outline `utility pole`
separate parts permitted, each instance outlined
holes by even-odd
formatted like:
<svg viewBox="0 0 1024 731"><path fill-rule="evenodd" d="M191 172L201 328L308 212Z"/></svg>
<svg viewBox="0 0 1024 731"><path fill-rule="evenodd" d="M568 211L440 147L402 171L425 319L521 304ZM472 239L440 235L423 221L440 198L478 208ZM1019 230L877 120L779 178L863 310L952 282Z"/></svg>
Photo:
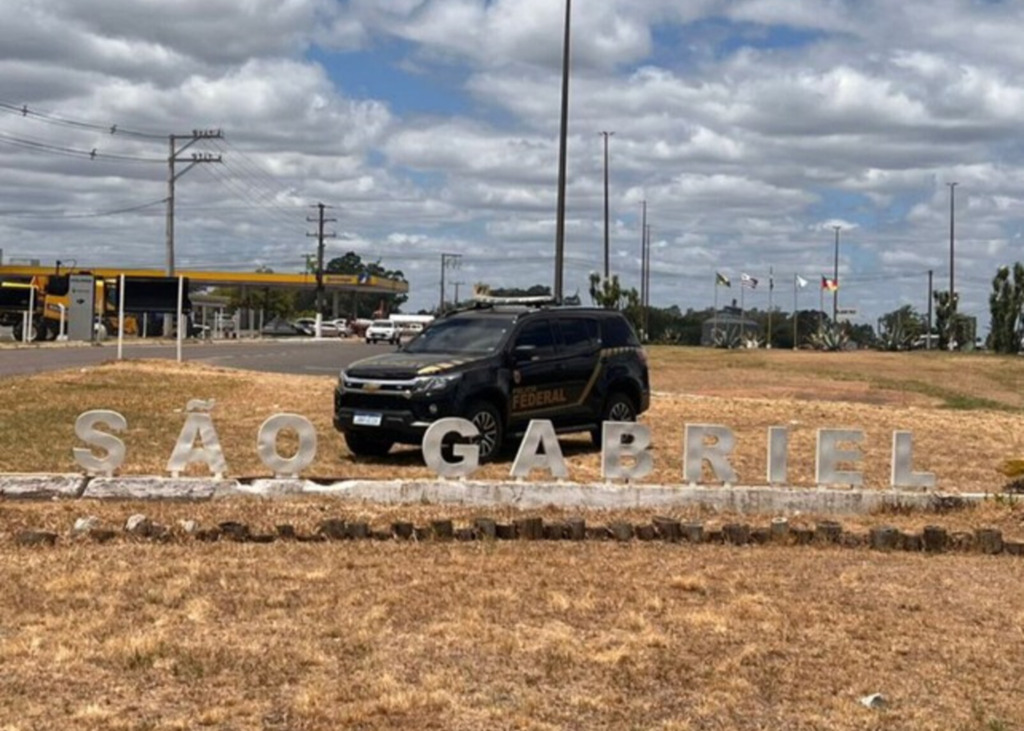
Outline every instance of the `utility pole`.
<svg viewBox="0 0 1024 731"><path fill-rule="evenodd" d="M175 204L175 182L197 164L223 162L221 156L206 152L193 152L189 158L179 157L190 147L200 140L223 138L221 130L197 130L185 135L169 135L168 178L168 186L166 220L166 275L171 278L175 273L175 253L174 226ZM188 165L176 172L175 163L188 161ZM179 147L179 140L186 140Z"/></svg>
<svg viewBox="0 0 1024 731"><path fill-rule="evenodd" d="M318 331L324 306L324 288L323 284L324 264L325 238L335 238L335 233L325 233L325 223L336 222L335 218L325 218L325 210L330 207L321 202L309 207L318 209L318 215L314 218L307 217L307 222L314 222L318 224L316 233L306 233L306 237L316 237L318 242L316 258L316 314Z"/></svg>
<svg viewBox="0 0 1024 731"><path fill-rule="evenodd" d="M452 283L454 287L454 303L457 307L460 301L459 296L459 290L460 286L466 283L462 281L456 281Z"/></svg>
<svg viewBox="0 0 1024 731"><path fill-rule="evenodd" d="M609 186L608 145L609 137L615 134L614 132L606 131L599 132L603 136L604 150L604 261L604 280L608 282L610 265L609 258L610 241L609 226Z"/></svg>
<svg viewBox="0 0 1024 731"><path fill-rule="evenodd" d="M556 221L555 270L553 294L556 301L561 304L563 297L566 190L567 144L567 136L569 101L569 86L571 22L571 0L565 0L565 13L562 70L561 105L558 182Z"/></svg>
<svg viewBox="0 0 1024 731"><path fill-rule="evenodd" d="M933 270L928 270L928 293L927 322L926 349L930 350L932 346L933 298Z"/></svg>
<svg viewBox="0 0 1024 731"><path fill-rule="evenodd" d="M947 183L950 193L949 200L950 212L949 219L950 227L949 231L950 253L950 316L949 321L951 327L957 311L957 304L955 294L955 288L954 267L955 259L954 254L955 212L954 199L955 201L955 187L959 184L956 182Z"/></svg>
<svg viewBox="0 0 1024 731"><path fill-rule="evenodd" d="M649 319L650 297L650 262L651 226L646 224L645 238L646 242L645 247L646 253L645 260L646 262L644 275L645 289L645 300L643 312L644 333L649 340Z"/></svg>
<svg viewBox="0 0 1024 731"><path fill-rule="evenodd" d="M646 298L646 282L645 278L647 250L647 204L645 199L642 203L641 232L641 249L640 272L640 304L641 308L639 325L642 330L644 327L644 310Z"/></svg>
<svg viewBox="0 0 1024 731"><path fill-rule="evenodd" d="M461 255L450 253L441 253L441 271L440 294L440 298L438 311L438 315L443 315L445 308L445 273L447 268L459 268L461 260Z"/></svg>
<svg viewBox="0 0 1024 731"><path fill-rule="evenodd" d="M833 285L834 285L833 294L833 318L832 316L833 327L837 325L838 305L838 291L839 287L838 276L839 237L841 226L835 224L833 227L835 231L834 268Z"/></svg>

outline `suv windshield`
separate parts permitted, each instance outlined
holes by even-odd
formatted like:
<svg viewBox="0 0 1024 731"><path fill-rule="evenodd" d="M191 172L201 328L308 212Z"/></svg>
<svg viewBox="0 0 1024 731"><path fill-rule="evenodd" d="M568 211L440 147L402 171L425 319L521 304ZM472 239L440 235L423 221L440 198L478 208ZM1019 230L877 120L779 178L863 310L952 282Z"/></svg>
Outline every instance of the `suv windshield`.
<svg viewBox="0 0 1024 731"><path fill-rule="evenodd" d="M492 352L500 345L512 324L512 320L498 317L457 317L434 322L417 337L404 347L404 351L412 353L463 353L484 354Z"/></svg>

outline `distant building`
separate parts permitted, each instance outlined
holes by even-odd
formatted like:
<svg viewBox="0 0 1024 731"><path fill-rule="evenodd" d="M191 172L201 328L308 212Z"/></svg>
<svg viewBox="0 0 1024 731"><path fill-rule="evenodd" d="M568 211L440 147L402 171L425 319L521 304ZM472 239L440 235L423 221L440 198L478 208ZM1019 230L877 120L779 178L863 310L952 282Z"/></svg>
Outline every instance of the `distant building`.
<svg viewBox="0 0 1024 731"><path fill-rule="evenodd" d="M732 306L725 306L714 315L703 322L701 334L701 346L716 346L716 330L719 338L727 342L742 345L745 338L762 338L761 328L758 322L744 317L742 312L739 308Z"/></svg>

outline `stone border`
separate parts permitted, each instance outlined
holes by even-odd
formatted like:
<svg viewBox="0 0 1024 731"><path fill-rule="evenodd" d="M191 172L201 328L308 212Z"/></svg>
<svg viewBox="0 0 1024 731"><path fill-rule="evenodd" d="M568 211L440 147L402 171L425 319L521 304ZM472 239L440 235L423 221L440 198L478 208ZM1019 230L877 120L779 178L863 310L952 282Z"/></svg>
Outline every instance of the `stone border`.
<svg viewBox="0 0 1024 731"><path fill-rule="evenodd" d="M490 507L507 506L523 509L549 507L608 510L629 509L665 509L693 507L739 514L781 514L806 513L836 515L866 514L888 507L922 509L951 508L976 503L992 496L988 493L943 494L934 492L753 486L731 486L627 485L612 483L530 482L490 482L431 480L346 480L323 484L309 480L255 479L247 482L231 479L147 477L143 476L89 477L78 474L0 474L0 499L68 499L200 501L244 496L270 498L318 496L383 504L430 504Z"/></svg>
<svg viewBox="0 0 1024 731"><path fill-rule="evenodd" d="M1024 556L1024 541L1006 540L999 529L988 527L950 533L942 526L928 525L919 534L884 525L872 527L867 534L846 532L837 521L820 521L812 526L791 526L786 518L775 518L766 526L734 522L710 527L699 521L682 521L657 515L649 522L637 524L619 520L605 525L588 525L582 517L546 523L541 517L526 517L503 523L488 517L477 517L470 525L456 526L451 519L436 519L420 527L410 522L392 522L387 529L373 529L368 522L331 518L320 521L313 533L301 533L291 524L276 525L273 533L253 533L247 524L227 520L205 529L195 520L181 520L174 529L155 523L142 514L130 515L121 531L102 528L97 517L78 518L68 540L107 543L118 538L159 542L213 542L272 543L278 541L313 542L370 540L438 542L463 541L578 541L650 542L755 546L761 545L826 547L940 554L950 552ZM14 544L27 547L54 546L62 539L57 533L27 529L14 535Z"/></svg>

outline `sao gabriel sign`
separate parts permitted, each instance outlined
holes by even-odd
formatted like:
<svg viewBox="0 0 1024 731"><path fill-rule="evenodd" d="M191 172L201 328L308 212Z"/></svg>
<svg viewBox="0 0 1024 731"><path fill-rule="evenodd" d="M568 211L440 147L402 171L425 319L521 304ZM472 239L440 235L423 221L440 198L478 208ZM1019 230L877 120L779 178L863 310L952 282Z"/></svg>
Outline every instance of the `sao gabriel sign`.
<svg viewBox="0 0 1024 731"><path fill-rule="evenodd" d="M318 439L313 424L302 415L283 413L270 416L258 429L256 448L262 463L278 478L296 478L314 462ZM126 445L115 433L127 430L127 420L115 410L91 410L78 415L74 433L86 446L72 448L75 462L89 474L110 476L125 463ZM215 477L223 477L228 467L211 414L213 401L190 400L186 409L185 422L167 462L166 470L176 478L191 464L204 465ZM601 431L601 473L604 480L641 480L654 469L650 426L633 422L605 422ZM731 428L713 424L688 424L684 425L682 481L691 485L701 483L705 465L716 480L731 486L739 479L729 459L737 441ZM479 435L476 426L463 418L445 418L433 423L423 436L422 451L426 464L441 478L468 478L479 468L479 448L473 443L453 443L447 456L442 446L449 436L470 439ZM861 430L821 428L817 430L815 481L818 486L862 486L863 472L851 468L864 461ZM553 425L549 420L532 420L527 429L509 473L512 478L525 479L537 470L557 479L567 479L569 475ZM913 471L912 433L898 430L892 435L890 485L895 488L929 489L937 485L933 473ZM786 427L774 426L767 429L767 485L787 485L789 431ZM298 435L298 447L292 456L282 456L277 449L278 436L286 429Z"/></svg>

